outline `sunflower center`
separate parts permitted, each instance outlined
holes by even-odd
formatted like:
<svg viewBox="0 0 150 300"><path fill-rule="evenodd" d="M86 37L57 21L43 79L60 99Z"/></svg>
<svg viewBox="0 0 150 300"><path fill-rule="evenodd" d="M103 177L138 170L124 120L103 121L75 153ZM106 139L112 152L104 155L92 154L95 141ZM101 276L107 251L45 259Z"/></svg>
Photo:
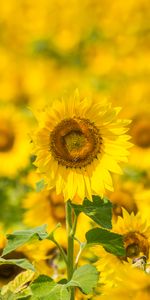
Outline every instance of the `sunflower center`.
<svg viewBox="0 0 150 300"><path fill-rule="evenodd" d="M8 125L2 124L0 124L0 152L6 152L11 150L13 146L14 142L14 135L11 129L11 128L8 127Z"/></svg>
<svg viewBox="0 0 150 300"><path fill-rule="evenodd" d="M74 168L79 168L84 167L91 163L97 156L101 151L102 139L100 135L99 130L96 126L87 119L77 118L69 119L65 119L58 124L50 134L50 150L53 156L57 162L63 166Z"/></svg>
<svg viewBox="0 0 150 300"><path fill-rule="evenodd" d="M55 191L53 189L48 196L48 200L50 204L50 208L52 216L57 222L61 222L64 226L65 222L65 209L64 200L62 196L63 195L57 195Z"/></svg>
<svg viewBox="0 0 150 300"><path fill-rule="evenodd" d="M149 148L150 146L150 122L149 118L140 118L140 117L133 121L133 122L131 130L131 134L133 138L133 142L138 146L142 148Z"/></svg>
<svg viewBox="0 0 150 300"><path fill-rule="evenodd" d="M137 257L141 254L146 256L148 259L149 251L149 244L147 238L145 236L138 232L131 232L127 234L124 237L125 246L126 250L126 257L133 258Z"/></svg>
<svg viewBox="0 0 150 300"><path fill-rule="evenodd" d="M122 207L125 208L131 215L131 212L137 213L137 206L135 202L135 200L132 194L130 191L124 189L120 190L119 190L111 194L110 198L113 204L113 212L116 217L118 216L122 216Z"/></svg>
<svg viewBox="0 0 150 300"><path fill-rule="evenodd" d="M134 257L138 256L140 252L139 245L134 243L130 245L129 245L126 250L127 257Z"/></svg>
<svg viewBox="0 0 150 300"><path fill-rule="evenodd" d="M72 132L65 136L64 140L65 140L66 147L70 153L74 154L74 151L77 151L85 146L86 140L84 135L79 131L77 132Z"/></svg>

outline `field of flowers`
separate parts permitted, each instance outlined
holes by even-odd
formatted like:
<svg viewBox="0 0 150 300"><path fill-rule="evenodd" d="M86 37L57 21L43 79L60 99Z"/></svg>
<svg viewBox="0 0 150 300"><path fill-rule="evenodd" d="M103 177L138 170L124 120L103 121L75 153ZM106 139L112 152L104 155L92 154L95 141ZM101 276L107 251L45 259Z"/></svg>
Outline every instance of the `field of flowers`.
<svg viewBox="0 0 150 300"><path fill-rule="evenodd" d="M8 0L1 2L0 15L0 256L0 300L109 300L150 300L150 117L150 2L146 0L81 0Z"/></svg>

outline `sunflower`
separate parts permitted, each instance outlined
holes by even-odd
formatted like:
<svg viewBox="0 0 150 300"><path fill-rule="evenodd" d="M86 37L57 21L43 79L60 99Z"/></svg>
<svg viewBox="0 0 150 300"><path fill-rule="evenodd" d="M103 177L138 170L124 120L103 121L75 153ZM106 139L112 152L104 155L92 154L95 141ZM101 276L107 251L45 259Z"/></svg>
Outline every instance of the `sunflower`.
<svg viewBox="0 0 150 300"><path fill-rule="evenodd" d="M145 255L148 259L149 257L150 245L150 225L149 218L145 218L140 212L140 210L135 216L133 212L130 214L125 210L123 210L123 217L118 217L118 221L113 226L113 231L117 233L121 234L124 236L124 240L126 252L126 257L132 258L137 257L141 255Z"/></svg>
<svg viewBox="0 0 150 300"><path fill-rule="evenodd" d="M130 215L133 211L136 214L138 210L137 201L139 189L138 185L136 183L129 181L123 181L120 177L119 179L117 175L117 178L114 178L115 183L114 188L115 186L115 189L113 193L109 192L108 193L107 195L109 200L113 203L113 215L114 221L117 220L118 216L122 216L122 210L123 208L127 210Z"/></svg>
<svg viewBox="0 0 150 300"><path fill-rule="evenodd" d="M144 218L139 211L135 216L133 212L130 215L126 210L122 209L122 217L120 216L118 217L117 222L114 222L112 230L118 234L122 234L124 238L124 242L126 253L126 257L119 257L105 251L101 246L96 246L94 249L94 253L98 256L98 260L96 263L98 269L101 273L101 279L100 283L105 284L104 289L105 291L108 287L112 287L116 286L118 273L118 269L122 266L128 262L130 264L132 259L139 257L143 255L149 258L150 246L150 226L149 219Z"/></svg>
<svg viewBox="0 0 150 300"><path fill-rule="evenodd" d="M150 158L149 160L150 154L150 110L146 111L148 112L138 113L138 114L134 116L133 121L131 127L130 133L132 137L133 142L135 146L133 148L131 152L131 159L130 161L134 166L146 169L150 167Z"/></svg>
<svg viewBox="0 0 150 300"><path fill-rule="evenodd" d="M59 194L62 192L65 200L72 199L77 195L83 200L85 196L92 200L92 194L98 194L103 196L105 189L113 190L112 178L109 172L119 173L123 173L118 163L126 161L129 153L127 149L131 146L129 140L129 136L125 134L127 130L125 126L129 124L130 120L123 120L116 118L121 108L112 108L111 105L103 101L88 99L80 99L77 90L74 94L65 100L55 101L51 107L46 108L44 112L39 115L39 127L33 137L34 152L36 156L35 164L38 168L39 172L44 176L49 189L56 187L56 193Z"/></svg>
<svg viewBox="0 0 150 300"><path fill-rule="evenodd" d="M24 216L24 223L29 226L37 226L41 224L46 223L49 231L53 229L56 225L57 223L61 222L63 228L65 228L65 208L63 200L63 197L60 195L56 195L55 191L53 190L51 191L43 191L38 193L34 192L29 193L27 198L23 201L23 206L26 210Z"/></svg>
<svg viewBox="0 0 150 300"><path fill-rule="evenodd" d="M62 236L64 241L66 241L66 232L65 223L66 219L65 210L64 198L63 198L62 194L57 195L55 190L53 189L49 191L43 191L38 193L34 192L29 193L27 198L25 198L23 202L23 206L26 210L24 214L24 221L25 225L30 226L37 226L46 223L48 227L48 231L52 231L58 223L61 223L61 228L57 230L55 234L58 239L62 242ZM76 237L82 242L86 241L85 240L85 234L91 227L90 223L90 219L88 217L81 213L78 218L78 220L76 232ZM81 228L81 223L82 225L82 231ZM60 232L61 229L61 233Z"/></svg>
<svg viewBox="0 0 150 300"><path fill-rule="evenodd" d="M27 123L20 112L15 108L11 106L6 107L1 107L0 116L0 176L12 176L16 174L18 170L25 168L29 162L30 148L29 146L28 135L27 135L29 128Z"/></svg>
<svg viewBox="0 0 150 300"><path fill-rule="evenodd" d="M45 274L46 275L51 276L54 278L61 279L64 274L66 275L66 266L64 260L63 260L59 250L56 245L52 242L48 240L44 240L39 243L39 242L32 244L30 248L30 252L27 252L29 256L30 254L33 255L32 252L34 252L34 264L37 272L41 274ZM67 242L65 238L61 229L59 229L57 234L57 238L61 244L62 247L65 253L67 253ZM37 252L37 248L38 246L38 250Z"/></svg>
<svg viewBox="0 0 150 300"><path fill-rule="evenodd" d="M119 299L128 300L132 299L139 300L143 299L144 300L149 300L150 298L150 276L141 270L134 268L128 264L121 266L118 269L118 277L117 286L114 288L107 289L104 294L99 297L101 298L93 298L96 300L100 299L105 300L111 298L109 299L115 300Z"/></svg>
<svg viewBox="0 0 150 300"><path fill-rule="evenodd" d="M131 135L132 141L134 145L131 150L131 154L129 160L130 165L136 168L145 169L147 170L150 166L150 158L149 160L150 154L150 105L147 98L147 95L141 95L143 96L139 98L141 99L136 99L137 101L133 100L129 102L126 103L126 109L123 113L123 117L130 118L132 119L132 122L130 128L129 134ZM138 88L136 85L136 89L138 90ZM135 94L135 89L134 92Z"/></svg>
<svg viewBox="0 0 150 300"><path fill-rule="evenodd" d="M115 189L113 193L109 192L107 194L108 199L113 203L113 215L114 221L117 220L117 216L122 216L122 210L123 208L128 211L130 215L133 211L135 215L138 211L139 211L141 215L143 215L145 219L149 218L150 196L150 192L149 185L150 181L148 171L143 178L140 178L137 182L136 180L132 181L129 179L126 180L124 177L115 176L114 179L115 184L114 185Z"/></svg>

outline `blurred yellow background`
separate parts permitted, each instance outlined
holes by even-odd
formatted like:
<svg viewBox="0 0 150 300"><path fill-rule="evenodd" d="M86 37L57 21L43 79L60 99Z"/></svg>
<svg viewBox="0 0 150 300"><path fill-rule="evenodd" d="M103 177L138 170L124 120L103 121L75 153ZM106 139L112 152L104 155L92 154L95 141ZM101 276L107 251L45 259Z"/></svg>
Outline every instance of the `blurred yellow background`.
<svg viewBox="0 0 150 300"><path fill-rule="evenodd" d="M133 146L128 164L124 168L124 176L114 177L115 185L115 192L107 195L114 203L113 216L115 220L122 214L122 208L126 208L128 213L140 211L145 221L150 213L150 78L150 2L146 0L81 0L2 0L0 7L0 229L0 253L6 242L4 234L13 230L38 225L47 222L49 230L59 222L62 222L62 227L58 233L58 239L66 251L65 220L64 203L61 197L56 196L54 191L48 195L46 191L35 192L36 184L40 179L32 163L35 159L31 154L31 140L30 135L35 126L35 121L32 111L39 113L43 106L51 104L57 98L78 88L81 96L106 98L116 106L122 106L121 116L125 118L131 118L132 122L129 133L132 137ZM60 258L55 246L46 241L37 246L30 245L22 249L18 256L11 256L11 258L26 257L36 261L39 272L51 275L56 263ZM80 240L84 240L83 236L90 225L88 220L80 217L77 230ZM0 285L9 282L16 274L13 269L9 273L0 267ZM60 260L59 265L60 271L64 273L64 266ZM126 227L130 229L130 222L125 221ZM143 232L139 223L139 231ZM114 263L112 270L117 267ZM92 256L91 261L95 261Z"/></svg>
<svg viewBox="0 0 150 300"><path fill-rule="evenodd" d="M31 156L30 147L30 134L36 124L31 110L39 111L43 106L47 105L65 93L73 90L77 87L83 96L106 98L117 106L122 106L122 116L133 119L130 131L132 142L136 145L132 148L129 163L125 168L125 173L123 180L132 181L148 191L149 191L150 163L150 85L149 81L150 75L150 6L148 0L113 1L109 0L38 0L9 0L1 2L0 17L0 177L0 184L1 206L0 214L2 227L8 229L21 226L24 209L22 202L35 187L35 182L39 180L31 163L35 158Z"/></svg>
<svg viewBox="0 0 150 300"><path fill-rule="evenodd" d="M109 0L69 0L41 0L37 1L19 0L8 0L1 3L0 16L0 173L1 177L0 186L2 197L1 203L2 219L5 225L21 221L19 202L32 187L35 175L33 175L34 170L31 165L30 134L35 122L32 113L32 109L38 110L45 105L50 103L65 93L69 92L78 87L82 95L91 97L107 97L114 105L123 106L122 115L133 119L131 130L132 139L135 144L130 157L130 166L147 171L150 166L150 111L149 107L150 89L150 9L148 0L113 1Z"/></svg>

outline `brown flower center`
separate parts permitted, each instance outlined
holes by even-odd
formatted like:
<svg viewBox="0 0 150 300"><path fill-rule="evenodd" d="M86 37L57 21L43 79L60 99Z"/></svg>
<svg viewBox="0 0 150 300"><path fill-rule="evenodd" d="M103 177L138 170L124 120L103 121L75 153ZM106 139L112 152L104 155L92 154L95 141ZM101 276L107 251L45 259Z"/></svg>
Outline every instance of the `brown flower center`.
<svg viewBox="0 0 150 300"><path fill-rule="evenodd" d="M145 236L138 232L131 232L127 234L124 237L125 246L126 250L126 257L132 258L137 257L141 254L146 256L148 259L149 253L149 244L147 238Z"/></svg>
<svg viewBox="0 0 150 300"><path fill-rule="evenodd" d="M14 134L10 125L8 124L3 123L1 124L0 125L0 152L7 152L11 150L14 144L14 140L15 140Z"/></svg>
<svg viewBox="0 0 150 300"><path fill-rule="evenodd" d="M135 200L132 194L128 190L122 189L123 190L119 190L111 194L110 199L112 201L113 205L113 212L116 217L118 216L122 216L122 207L125 208L131 215L131 212L137 213L137 206L135 202Z"/></svg>
<svg viewBox="0 0 150 300"><path fill-rule="evenodd" d="M150 118L146 117L148 116L142 117L144 116L140 117L140 116L134 120L133 121L131 128L131 133L133 140L134 144L142 148L149 148L150 146Z"/></svg>
<svg viewBox="0 0 150 300"><path fill-rule="evenodd" d="M91 163L97 156L101 149L102 139L99 132L99 129L92 123L89 120L80 118L66 119L60 122L53 130L50 135L50 149L53 156L57 162L63 166L74 168L79 168L84 167Z"/></svg>
<svg viewBox="0 0 150 300"><path fill-rule="evenodd" d="M58 222L61 222L63 226L64 224L65 226L65 209L64 200L62 195L57 195L55 191L54 190L50 192L47 197L48 200L50 205L51 214L54 219Z"/></svg>

